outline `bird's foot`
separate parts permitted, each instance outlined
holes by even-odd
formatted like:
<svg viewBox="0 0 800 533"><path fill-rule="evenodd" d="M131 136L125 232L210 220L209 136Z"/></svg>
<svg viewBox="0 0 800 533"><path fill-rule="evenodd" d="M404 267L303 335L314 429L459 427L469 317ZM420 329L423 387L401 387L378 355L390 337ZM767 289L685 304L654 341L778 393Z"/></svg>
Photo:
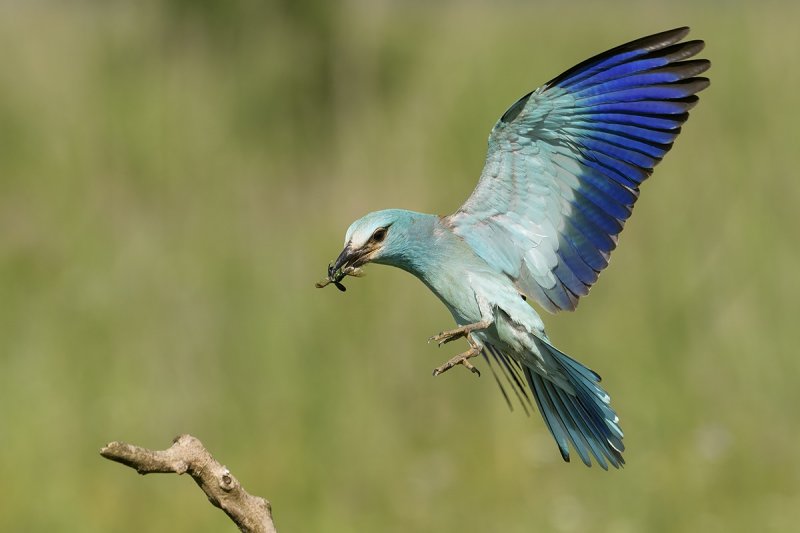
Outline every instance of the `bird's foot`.
<svg viewBox="0 0 800 533"><path fill-rule="evenodd" d="M487 328L491 324L487 320L475 323L466 325L455 329L442 331L440 333L429 338L427 342L435 342L440 346L447 343L469 335L471 332Z"/></svg>
<svg viewBox="0 0 800 533"><path fill-rule="evenodd" d="M455 356L440 366L433 370L433 376L437 376L460 364L479 376L481 375L478 369L467 360L479 354L480 350L476 347L472 347L470 350Z"/></svg>
<svg viewBox="0 0 800 533"><path fill-rule="evenodd" d="M438 334L433 336L428 339L428 342L436 342L440 346L447 343L460 338L466 336L468 332L466 331L464 327L443 331Z"/></svg>

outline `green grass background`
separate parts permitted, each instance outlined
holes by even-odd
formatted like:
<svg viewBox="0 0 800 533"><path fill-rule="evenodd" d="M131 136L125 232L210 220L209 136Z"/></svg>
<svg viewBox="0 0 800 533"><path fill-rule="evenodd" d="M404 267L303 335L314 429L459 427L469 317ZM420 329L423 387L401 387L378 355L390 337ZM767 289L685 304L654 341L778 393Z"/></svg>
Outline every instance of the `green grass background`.
<svg viewBox="0 0 800 533"><path fill-rule="evenodd" d="M141 477L98 456L106 441L122 440L161 449L182 431L196 435L255 493L269 497L281 532L579 532L786 532L800 522L800 332L798 128L800 4L787 2L370 2L173 2L3 2L0 12L0 531L233 531L226 516L212 508L190 480L175 476ZM433 380L430 371L461 346L436 349L424 340L453 323L447 311L420 283L402 272L374 266L346 292L314 290L351 220L375 208L398 207L447 214L467 198L481 170L489 128L513 100L585 57L635 37L685 24L706 41L712 82L673 150L647 184L608 271L576 313L545 317L555 344L603 374L626 433L628 467L615 473L563 462L538 415L509 412L488 373L479 379L459 369Z"/></svg>

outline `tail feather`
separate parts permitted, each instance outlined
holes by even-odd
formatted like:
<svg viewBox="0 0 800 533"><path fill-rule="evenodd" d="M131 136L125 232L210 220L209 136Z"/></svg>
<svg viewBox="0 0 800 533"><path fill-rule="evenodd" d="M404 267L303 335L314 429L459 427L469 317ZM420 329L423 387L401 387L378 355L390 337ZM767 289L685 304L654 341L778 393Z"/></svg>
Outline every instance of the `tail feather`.
<svg viewBox="0 0 800 533"><path fill-rule="evenodd" d="M579 433L584 443L590 447L592 454L603 469L607 471L608 465L603 455L605 455L599 445L602 441L602 437L597 430L595 423L591 419L587 418L585 413L581 410L574 397L565 392L561 389L556 389L560 399L568 408L572 423L577 427L584 427L589 428L592 438L584 437L583 433ZM580 454L583 461L587 466L592 466L585 452ZM579 450L580 453L580 448L576 446Z"/></svg>
<svg viewBox="0 0 800 533"><path fill-rule="evenodd" d="M624 450L623 435L617 415L610 405L610 396L598 385L602 378L596 373L543 340L536 338L536 344L542 356L551 364L555 365L558 379L547 378L490 344L486 344L483 354L508 405L513 408L509 396L491 363L493 357L526 413L532 397L557 445L564 460L570 462L570 444L585 465L590 466L592 457L606 471L609 465L619 469L625 462L622 456ZM523 382L531 390L530 396Z"/></svg>
<svg viewBox="0 0 800 533"><path fill-rule="evenodd" d="M547 426L556 441L563 459L568 463L570 459L568 443L568 437L564 423L557 413L557 409L553 403L551 396L547 392L547 383L540 375L525 368L524 372L539 410L542 415Z"/></svg>
<svg viewBox="0 0 800 533"><path fill-rule="evenodd" d="M609 404L610 399L607 393L598 386L601 377L544 341L540 341L536 344L558 364L572 386L573 391L565 390L554 382L525 367L524 371L527 381L548 428L555 439L565 461L569 461L569 443L586 465L591 467L591 456L605 470L609 465L619 468L625 463L622 454L624 447L622 441L623 433L618 423L618 418Z"/></svg>
<svg viewBox="0 0 800 533"><path fill-rule="evenodd" d="M522 368L517 360L508 357L491 345L487 345L482 354L494 376L496 382L510 409L513 411L513 406L503 384L500 380L492 365L489 354L497 361L502 373L511 387L515 394L526 415L530 415L529 406L532 408L532 403L524 385L525 381L522 372Z"/></svg>

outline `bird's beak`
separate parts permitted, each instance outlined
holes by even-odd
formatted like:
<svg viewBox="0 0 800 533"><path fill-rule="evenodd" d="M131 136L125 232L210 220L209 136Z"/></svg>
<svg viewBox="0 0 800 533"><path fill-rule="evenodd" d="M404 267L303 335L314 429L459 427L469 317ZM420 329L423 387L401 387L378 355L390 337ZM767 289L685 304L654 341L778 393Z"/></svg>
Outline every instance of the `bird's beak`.
<svg viewBox="0 0 800 533"><path fill-rule="evenodd" d="M339 271L343 268L350 265L348 264L355 259L352 247L349 242L347 244L329 269L329 274L334 273Z"/></svg>
<svg viewBox="0 0 800 533"><path fill-rule="evenodd" d="M349 267L353 268L357 268L369 262L370 256L375 250L368 247L356 249L349 243L348 243L339 255L330 268L331 273L335 273Z"/></svg>

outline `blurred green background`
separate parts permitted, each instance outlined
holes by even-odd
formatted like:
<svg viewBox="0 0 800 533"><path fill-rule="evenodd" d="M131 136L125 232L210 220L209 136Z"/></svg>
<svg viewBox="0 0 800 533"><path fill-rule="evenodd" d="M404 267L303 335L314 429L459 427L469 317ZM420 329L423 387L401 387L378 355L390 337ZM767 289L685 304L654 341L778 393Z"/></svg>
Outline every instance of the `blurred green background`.
<svg viewBox="0 0 800 533"><path fill-rule="evenodd" d="M741 532L794 530L800 518L800 359L797 355L800 178L797 174L800 4L785 2L569 2L243 2L178 0L169 2L3 2L0 8L0 406L0 531L233 531L233 524L209 504L190 480L177 476L143 477L99 457L98 449L111 439L164 449L178 433L191 432L237 474L247 489L271 499L280 532L465 531ZM706 42L712 82L672 152L646 186L610 268L576 313L545 317L554 343L603 375L626 432L627 468L610 473L562 462L538 414L510 413L487 372L479 379L459 369L434 380L430 371L461 346L437 349L424 341L453 322L444 307L417 281L401 271L373 266L364 280L351 280L347 294L312 287L338 252L346 226L367 211L393 206L449 214L468 196L481 170L489 128L512 101L585 57L639 36L687 24Z"/></svg>

